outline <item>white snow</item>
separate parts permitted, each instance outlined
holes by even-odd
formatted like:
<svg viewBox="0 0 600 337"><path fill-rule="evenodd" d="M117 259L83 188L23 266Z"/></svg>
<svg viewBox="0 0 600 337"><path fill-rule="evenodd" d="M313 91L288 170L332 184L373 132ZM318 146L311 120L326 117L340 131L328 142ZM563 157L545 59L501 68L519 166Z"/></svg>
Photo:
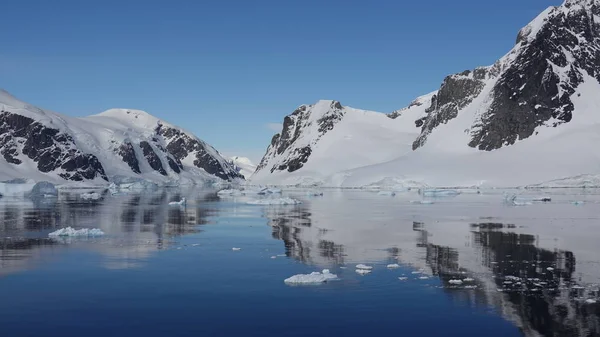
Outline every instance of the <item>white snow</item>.
<svg viewBox="0 0 600 337"><path fill-rule="evenodd" d="M298 200L292 198L286 197L282 197L284 198L263 199L259 199L247 201L247 204L252 205L294 205L301 204L302 202Z"/></svg>
<svg viewBox="0 0 600 337"><path fill-rule="evenodd" d="M583 82L570 97L574 105L572 121L554 127L546 125L539 126L529 138L517 140L515 144L492 151L482 151L468 146L473 134L480 129L492 96L494 87L505 71L523 50L524 43L519 43L492 66L488 67L489 74L482 91L470 104L460 110L457 117L436 127L428 136L425 145L413 152L412 145L422 129L415 127L415 121L426 115L425 109L430 107L433 93L416 100L422 105L414 105L398 111L399 117L392 120L382 113L343 107L343 118L328 132L319 137L317 120L329 112L331 101L322 101L307 107L308 120L303 127L302 134L292 147L281 154L269 153L265 159L267 166L250 177L253 183L285 185L316 184L326 187L362 188L376 185L380 188L409 186L458 188L463 187L490 187L505 188L531 186L544 187L600 187L600 153L595 145L600 142L600 83L582 69ZM592 3L580 1L569 6L550 7L520 31L525 43L537 35L549 16L580 9ZM295 172L279 171L270 172L271 168L285 161L294 150L310 145L312 152L304 166ZM570 62L566 68L554 67L555 73L565 81ZM569 59L573 53L564 49L565 58Z"/></svg>
<svg viewBox="0 0 600 337"><path fill-rule="evenodd" d="M112 109L96 115L82 118L75 118L33 106L18 99L3 90L0 90L0 106L5 111L31 118L44 125L68 134L72 137L76 147L84 153L95 155L101 163L109 180L114 182L113 177L126 177L151 181L163 185L174 181L182 185L202 184L221 180L192 165L194 159L191 155L182 160L184 168L182 172L178 174L171 170L167 162L166 155L161 151L155 151L159 156L168 175L164 176L152 169L144 158L138 158L141 174L136 174L122 159L118 153L118 147L126 141L131 142L138 156L142 156L139 142L151 140L155 137L155 129L160 122L165 127L176 128L192 139L196 139L205 146L207 152L223 165L227 162L215 149L198 138L191 133L156 118L143 111L128 109ZM36 163L26 156L20 155L21 164L15 165L4 161L0 163L0 180L6 180L25 177L37 181L47 181L57 184L64 184L65 180L58 175L63 172L60 169L46 173L39 171ZM98 177L88 182L97 185L108 185L106 181ZM166 141L161 137L157 137L161 147L166 147Z"/></svg>
<svg viewBox="0 0 600 337"><path fill-rule="evenodd" d="M337 279L337 275L330 273L330 270L325 269L321 272L313 272L310 274L299 274L289 277L283 281L287 284L318 284Z"/></svg>
<svg viewBox="0 0 600 337"><path fill-rule="evenodd" d="M237 156L234 156L230 158L230 159L233 163L239 170L238 172L244 176L247 179L253 174L257 167L249 158Z"/></svg>
<svg viewBox="0 0 600 337"><path fill-rule="evenodd" d="M84 228L78 230L71 227L66 227L50 233L47 235L50 237L89 237L102 236L106 234L101 230L96 228L92 229Z"/></svg>

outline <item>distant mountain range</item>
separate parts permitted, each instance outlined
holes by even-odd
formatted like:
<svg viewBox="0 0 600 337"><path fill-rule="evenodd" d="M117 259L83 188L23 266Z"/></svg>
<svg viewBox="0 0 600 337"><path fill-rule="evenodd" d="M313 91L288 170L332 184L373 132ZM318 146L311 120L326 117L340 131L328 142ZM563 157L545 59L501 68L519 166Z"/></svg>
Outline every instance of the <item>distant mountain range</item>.
<svg viewBox="0 0 600 337"><path fill-rule="evenodd" d="M600 152L595 146L600 139L600 0L567 0L560 6L548 8L518 33L515 46L491 66L480 67L446 77L437 91L418 98L407 107L387 114L348 108L335 101L320 101L313 105L303 105L285 118L282 131L274 136L251 181L255 183L292 184L316 184L341 187L434 185L439 186L483 186L510 187L534 184L538 186L600 186Z"/></svg>
<svg viewBox="0 0 600 337"><path fill-rule="evenodd" d="M232 163L221 156L218 151L192 134L139 110L115 109L84 118L73 118L32 106L15 98L5 91L0 91L0 180L24 178L57 182L80 181L103 183L124 177L139 178L156 182L199 183L210 181L244 179Z"/></svg>

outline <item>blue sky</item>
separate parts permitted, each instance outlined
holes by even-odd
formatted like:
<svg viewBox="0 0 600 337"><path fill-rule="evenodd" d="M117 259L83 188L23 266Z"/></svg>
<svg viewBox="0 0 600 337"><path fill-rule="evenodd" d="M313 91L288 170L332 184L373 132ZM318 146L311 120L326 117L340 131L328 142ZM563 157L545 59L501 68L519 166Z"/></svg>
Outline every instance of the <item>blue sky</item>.
<svg viewBox="0 0 600 337"><path fill-rule="evenodd" d="M83 116L114 108L140 109L192 131L225 154L249 156L256 161L260 158L274 133L272 129L299 105L313 103L320 99L334 99L352 107L387 112L406 106L413 98L437 89L445 75L493 63L513 46L518 30L548 6L561 4L562 0L513 0L491 1L471 0L385 1L321 0L285 1L280 0L158 1L4 0L1 4L3 33L0 55L0 87L29 103L73 116Z"/></svg>

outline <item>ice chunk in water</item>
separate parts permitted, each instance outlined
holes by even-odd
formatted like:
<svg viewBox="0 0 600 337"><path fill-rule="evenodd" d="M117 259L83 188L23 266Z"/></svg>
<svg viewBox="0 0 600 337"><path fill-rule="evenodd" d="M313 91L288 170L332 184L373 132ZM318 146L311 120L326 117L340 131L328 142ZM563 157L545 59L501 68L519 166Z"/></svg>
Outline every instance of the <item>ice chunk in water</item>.
<svg viewBox="0 0 600 337"><path fill-rule="evenodd" d="M260 199L248 201L247 204L252 205L295 205L303 203L298 200L287 197L283 197L285 198L265 199Z"/></svg>
<svg viewBox="0 0 600 337"><path fill-rule="evenodd" d="M451 284L455 285L459 285L463 284L463 281L461 280L455 279L451 279L453 280L449 280L448 283Z"/></svg>
<svg viewBox="0 0 600 337"><path fill-rule="evenodd" d="M588 304L593 304L597 303L597 300L595 299L587 299L585 302Z"/></svg>
<svg viewBox="0 0 600 337"><path fill-rule="evenodd" d="M399 280L403 281L408 280L408 277L398 277Z"/></svg>
<svg viewBox="0 0 600 337"><path fill-rule="evenodd" d="M95 192L91 192L93 193L82 193L80 196L81 199L86 200L99 200L102 198L100 194Z"/></svg>
<svg viewBox="0 0 600 337"><path fill-rule="evenodd" d="M395 269L400 268L400 265L398 264L389 264L388 263L387 268L391 269Z"/></svg>
<svg viewBox="0 0 600 337"><path fill-rule="evenodd" d="M396 192L392 191L382 191L378 192L378 195L385 196L395 196L396 194Z"/></svg>
<svg viewBox="0 0 600 337"><path fill-rule="evenodd" d="M430 200L414 200L409 202L412 202L410 203L417 204L434 204L434 202Z"/></svg>
<svg viewBox="0 0 600 337"><path fill-rule="evenodd" d="M53 184L49 182L42 181L35 184L32 189L28 194L29 198L44 197L57 197L58 195L58 191L54 184Z"/></svg>
<svg viewBox="0 0 600 337"><path fill-rule="evenodd" d="M321 272L313 272L310 274L298 274L284 280L285 284L317 284L324 283L328 281L337 279L337 275L330 273L329 269L325 269Z"/></svg>
<svg viewBox="0 0 600 337"><path fill-rule="evenodd" d="M175 201L169 202L169 206L186 206L186 200L187 199L183 198L178 201Z"/></svg>
<svg viewBox="0 0 600 337"><path fill-rule="evenodd" d="M363 269L356 269L355 272L361 275L365 275L371 273L371 270Z"/></svg>
<svg viewBox="0 0 600 337"><path fill-rule="evenodd" d="M231 249L233 250L231 251L240 251L241 249L242 248L235 247Z"/></svg>
<svg viewBox="0 0 600 337"><path fill-rule="evenodd" d="M356 269L365 270L372 270L373 268L373 267L368 265L362 264L358 264L357 266L356 264Z"/></svg>
<svg viewBox="0 0 600 337"><path fill-rule="evenodd" d="M83 228L78 230L71 227L67 227L58 230L54 232L48 234L49 237L87 237L102 236L106 234L101 230L96 228L92 229Z"/></svg>
<svg viewBox="0 0 600 337"><path fill-rule="evenodd" d="M419 191L423 196L438 197L442 197L455 196L460 194L461 192L456 190L446 189L424 189Z"/></svg>

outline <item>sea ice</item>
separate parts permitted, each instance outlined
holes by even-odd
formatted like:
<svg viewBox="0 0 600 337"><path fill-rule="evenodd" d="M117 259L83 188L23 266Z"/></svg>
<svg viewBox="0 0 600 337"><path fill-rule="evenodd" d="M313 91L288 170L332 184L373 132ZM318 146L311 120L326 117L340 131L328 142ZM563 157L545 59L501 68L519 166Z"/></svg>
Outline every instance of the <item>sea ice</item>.
<svg viewBox="0 0 600 337"><path fill-rule="evenodd" d="M57 197L58 195L58 191L54 184L53 184L49 182L42 181L35 184L32 189L28 194L28 197L32 198L41 197Z"/></svg>
<svg viewBox="0 0 600 337"><path fill-rule="evenodd" d="M400 268L400 265L398 264L389 264L388 263L387 268L391 269L395 269Z"/></svg>
<svg viewBox="0 0 600 337"><path fill-rule="evenodd" d="M410 203L417 204L434 204L434 202L430 200L413 200L409 202L412 202Z"/></svg>
<svg viewBox="0 0 600 337"><path fill-rule="evenodd" d="M464 281L456 279L453 279L448 281L449 284L458 285L462 285Z"/></svg>
<svg viewBox="0 0 600 337"><path fill-rule="evenodd" d="M355 272L361 275L365 275L371 273L371 270L365 269L356 269Z"/></svg>
<svg viewBox="0 0 600 337"><path fill-rule="evenodd" d="M368 265L362 264L358 264L357 266L356 264L356 269L365 270L372 270L373 268L373 267Z"/></svg>
<svg viewBox="0 0 600 337"><path fill-rule="evenodd" d="M233 250L231 251L239 251L242 249L240 248L235 247L231 249Z"/></svg>
<svg viewBox="0 0 600 337"><path fill-rule="evenodd" d="M248 201L247 204L252 205L295 205L300 204L302 203L298 200L287 197L282 197L284 198L266 199L260 199Z"/></svg>
<svg viewBox="0 0 600 337"><path fill-rule="evenodd" d="M84 228L77 230L71 227L67 227L58 230L54 232L48 234L49 237L82 237L99 236L103 236L105 233L101 230L96 228L92 229Z"/></svg>
<svg viewBox="0 0 600 337"><path fill-rule="evenodd" d="M82 193L80 196L81 199L86 200L99 200L102 198L100 194L95 192L91 192L93 193Z"/></svg>
<svg viewBox="0 0 600 337"><path fill-rule="evenodd" d="M324 283L328 281L337 279L337 275L330 273L329 269L325 269L321 272L313 272L310 274L298 274L288 278L283 281L287 284L317 284Z"/></svg>
<svg viewBox="0 0 600 337"><path fill-rule="evenodd" d="M394 196L397 194L393 191L381 191L377 193L379 194L377 195L386 196Z"/></svg>
<svg viewBox="0 0 600 337"><path fill-rule="evenodd" d="M593 299L587 299L585 302L588 304L593 304L597 303L597 300Z"/></svg>
<svg viewBox="0 0 600 337"><path fill-rule="evenodd" d="M308 191L307 194L307 196L323 196L323 192L321 191Z"/></svg>
<svg viewBox="0 0 600 337"><path fill-rule="evenodd" d="M460 194L461 192L456 190L446 189L425 189L423 190L419 190L420 194L424 196L436 197L440 197L455 196Z"/></svg>
<svg viewBox="0 0 600 337"><path fill-rule="evenodd" d="M399 280L403 281L408 280L408 277L398 277Z"/></svg>
<svg viewBox="0 0 600 337"><path fill-rule="evenodd" d="M187 199L183 198L179 201L175 201L169 202L169 206L186 206L186 200Z"/></svg>
<svg viewBox="0 0 600 337"><path fill-rule="evenodd" d="M220 196L239 196L243 195L243 191L236 189L225 189L217 192L217 195Z"/></svg>

